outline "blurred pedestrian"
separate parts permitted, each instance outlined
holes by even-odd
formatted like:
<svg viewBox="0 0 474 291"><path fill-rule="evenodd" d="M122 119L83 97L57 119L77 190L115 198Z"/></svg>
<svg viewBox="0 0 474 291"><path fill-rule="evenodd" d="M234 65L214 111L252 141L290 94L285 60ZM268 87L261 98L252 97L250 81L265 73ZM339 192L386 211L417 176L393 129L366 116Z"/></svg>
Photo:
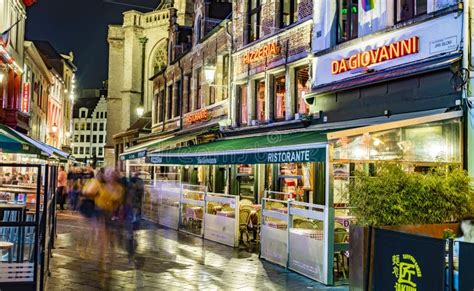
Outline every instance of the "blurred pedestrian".
<svg viewBox="0 0 474 291"><path fill-rule="evenodd" d="M130 183L132 190L132 200L133 218L133 222L139 222L141 219L142 197L143 199L144 193L144 183L142 179L140 178L139 173L135 173L132 178L131 177Z"/></svg>
<svg viewBox="0 0 474 291"><path fill-rule="evenodd" d="M68 192L69 198L70 208L72 211L76 211L78 206L78 200L81 192L82 184L82 178L81 169L78 167L73 167L69 173L67 179L68 177L68 186L69 190Z"/></svg>
<svg viewBox="0 0 474 291"><path fill-rule="evenodd" d="M66 198L67 178L67 173L65 172L65 168L62 164L59 168L57 185L57 189L56 193L59 205L60 205L60 210L64 210L64 205Z"/></svg>

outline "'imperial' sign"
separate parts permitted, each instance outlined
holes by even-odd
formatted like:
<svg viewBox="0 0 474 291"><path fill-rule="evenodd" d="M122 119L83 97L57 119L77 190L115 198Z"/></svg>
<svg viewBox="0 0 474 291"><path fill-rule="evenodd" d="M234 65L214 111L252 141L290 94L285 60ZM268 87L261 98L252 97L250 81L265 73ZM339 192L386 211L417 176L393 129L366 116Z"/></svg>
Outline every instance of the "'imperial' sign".
<svg viewBox="0 0 474 291"><path fill-rule="evenodd" d="M185 117L185 124L188 125L192 124L196 122L207 120L209 118L209 114L207 109L206 109L204 110L203 110L193 113L190 114Z"/></svg>
<svg viewBox="0 0 474 291"><path fill-rule="evenodd" d="M417 53L419 52L419 38L415 36L408 39L399 41L373 50L361 52L353 55L346 59L336 60L331 63L331 73L334 75L359 68L363 68L378 63Z"/></svg>
<svg viewBox="0 0 474 291"><path fill-rule="evenodd" d="M245 64L250 64L258 61L270 56L279 54L281 50L281 47L276 43L269 43L258 49L248 52L244 55L243 60Z"/></svg>

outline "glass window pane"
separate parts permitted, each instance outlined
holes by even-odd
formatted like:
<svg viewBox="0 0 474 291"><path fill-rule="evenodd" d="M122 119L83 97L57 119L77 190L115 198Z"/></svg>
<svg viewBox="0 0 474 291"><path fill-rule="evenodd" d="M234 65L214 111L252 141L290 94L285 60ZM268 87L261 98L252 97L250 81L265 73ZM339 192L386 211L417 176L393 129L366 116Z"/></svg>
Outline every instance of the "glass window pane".
<svg viewBox="0 0 474 291"><path fill-rule="evenodd" d="M283 75L275 78L274 83L275 92L274 93L274 117L276 120L285 118L285 92L286 82L285 75Z"/></svg>
<svg viewBox="0 0 474 291"><path fill-rule="evenodd" d="M257 81L256 96L257 101L256 108L256 119L259 121L265 121L265 81L263 80L261 81Z"/></svg>

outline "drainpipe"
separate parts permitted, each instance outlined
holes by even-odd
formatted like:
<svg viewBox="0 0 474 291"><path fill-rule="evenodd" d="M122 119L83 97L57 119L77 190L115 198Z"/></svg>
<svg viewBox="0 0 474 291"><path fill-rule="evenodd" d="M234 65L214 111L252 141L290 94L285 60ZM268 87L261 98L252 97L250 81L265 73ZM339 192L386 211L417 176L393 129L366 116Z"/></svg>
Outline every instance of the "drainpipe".
<svg viewBox="0 0 474 291"><path fill-rule="evenodd" d="M229 119L231 120L231 124L232 126L232 121L236 116L235 117L232 111L231 111L234 106L232 106L233 101L234 103L232 92L233 94L233 73L232 75L233 69L233 58L232 53L234 49L233 44L234 42L233 35L229 30L229 23L232 23L232 21L227 21L226 24L226 28L225 30L227 35L230 40L230 43L228 51L229 51L229 60L228 81L229 79L228 86L227 90L228 92L228 109Z"/></svg>
<svg viewBox="0 0 474 291"><path fill-rule="evenodd" d="M468 79L466 84L464 86L462 96L465 101L464 106L466 114L466 121L464 129L465 134L464 145L464 167L468 170L470 177L474 176L474 156L471 149L474 148L474 112L472 108L472 98L469 94L470 80L470 40L470 20L469 16L470 4L470 0L466 0L462 2L463 16L463 48L462 67L467 73Z"/></svg>
<svg viewBox="0 0 474 291"><path fill-rule="evenodd" d="M179 94L180 94L179 107L178 113L180 117L180 125L179 130L182 130L183 128L183 110L182 112L183 102L184 84L184 70L181 63L181 58L178 62L178 66L180 70L181 76L180 88L178 88Z"/></svg>
<svg viewBox="0 0 474 291"><path fill-rule="evenodd" d="M142 65L141 76L142 80L141 85L141 94L140 98L141 98L140 102L140 106L143 106L144 109L144 98L145 80L145 62L146 44L148 40L146 37L143 37L139 39L139 40L142 45Z"/></svg>

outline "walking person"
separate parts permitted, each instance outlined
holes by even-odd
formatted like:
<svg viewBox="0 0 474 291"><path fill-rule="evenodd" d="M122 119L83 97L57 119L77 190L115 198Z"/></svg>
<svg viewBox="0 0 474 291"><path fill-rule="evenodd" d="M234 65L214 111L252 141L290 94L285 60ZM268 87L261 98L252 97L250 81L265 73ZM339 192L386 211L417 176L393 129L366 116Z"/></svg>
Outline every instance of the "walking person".
<svg viewBox="0 0 474 291"><path fill-rule="evenodd" d="M67 177L67 173L65 172L65 168L62 164L59 168L57 186L57 196L58 202L60 206L60 210L64 210L64 205L66 198Z"/></svg>

